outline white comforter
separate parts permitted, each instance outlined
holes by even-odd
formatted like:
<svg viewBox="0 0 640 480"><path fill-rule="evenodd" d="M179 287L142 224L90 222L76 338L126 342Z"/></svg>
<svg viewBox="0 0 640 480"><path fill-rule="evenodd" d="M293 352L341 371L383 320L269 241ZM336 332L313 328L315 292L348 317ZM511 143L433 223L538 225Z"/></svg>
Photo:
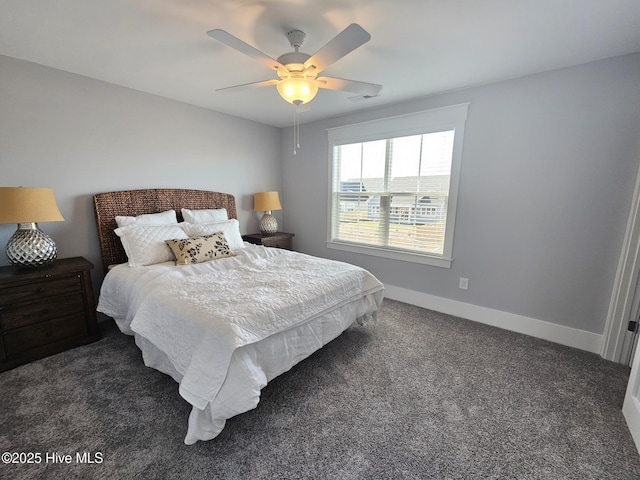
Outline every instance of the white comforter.
<svg viewBox="0 0 640 480"><path fill-rule="evenodd" d="M193 407L185 443L213 438L221 431L227 418L255 407L259 399L259 391L269 381L337 336L356 319L374 315L382 299L382 284L372 275L359 267L279 249L267 248L247 244L236 256L195 265L176 266L171 262L145 267L133 268L123 265L113 268L104 279L97 310L114 318L122 332L135 335L146 364L169 374L180 383L180 393Z"/></svg>

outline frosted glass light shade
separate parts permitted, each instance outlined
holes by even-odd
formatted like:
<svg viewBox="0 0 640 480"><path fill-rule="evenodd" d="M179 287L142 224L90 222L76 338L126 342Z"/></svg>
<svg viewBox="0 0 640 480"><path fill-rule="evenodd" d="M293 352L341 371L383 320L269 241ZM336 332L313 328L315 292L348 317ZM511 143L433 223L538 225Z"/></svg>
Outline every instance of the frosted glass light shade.
<svg viewBox="0 0 640 480"><path fill-rule="evenodd" d="M301 77L291 77L280 81L276 86L279 93L283 99L292 104L297 103L305 104L313 99L316 95L318 91L318 87L315 81L313 80Z"/></svg>

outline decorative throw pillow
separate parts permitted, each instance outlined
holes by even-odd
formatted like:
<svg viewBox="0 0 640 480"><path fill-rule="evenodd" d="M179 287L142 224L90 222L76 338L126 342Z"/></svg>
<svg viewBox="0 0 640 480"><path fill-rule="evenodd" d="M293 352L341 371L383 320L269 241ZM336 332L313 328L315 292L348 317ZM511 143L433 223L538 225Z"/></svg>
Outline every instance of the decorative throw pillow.
<svg viewBox="0 0 640 480"><path fill-rule="evenodd" d="M228 214L226 208L216 209L205 209L193 210L182 208L181 211L184 221L190 223L197 224L221 222L228 220Z"/></svg>
<svg viewBox="0 0 640 480"><path fill-rule="evenodd" d="M123 227L133 225L175 225L178 223L175 210L169 210L164 212L152 214L143 214L135 217L131 216L116 216L115 219L118 227Z"/></svg>
<svg viewBox="0 0 640 480"><path fill-rule="evenodd" d="M182 224L185 232L191 237L210 235L219 232L223 232L231 250L238 250L244 248L244 242L240 233L238 220L234 219L231 219L224 222L211 223L205 224L194 224L186 222Z"/></svg>
<svg viewBox="0 0 640 480"><path fill-rule="evenodd" d="M231 250L222 231L207 236L193 237L185 239L173 239L165 241L176 257L176 265L183 265L200 263L222 258L231 257L236 256Z"/></svg>
<svg viewBox="0 0 640 480"><path fill-rule="evenodd" d="M169 261L175 259L171 250L165 243L165 239L173 239L188 238L188 235L177 225L154 226L134 225L122 227L113 230L120 238L120 239L128 258L129 266L133 267L149 265Z"/></svg>

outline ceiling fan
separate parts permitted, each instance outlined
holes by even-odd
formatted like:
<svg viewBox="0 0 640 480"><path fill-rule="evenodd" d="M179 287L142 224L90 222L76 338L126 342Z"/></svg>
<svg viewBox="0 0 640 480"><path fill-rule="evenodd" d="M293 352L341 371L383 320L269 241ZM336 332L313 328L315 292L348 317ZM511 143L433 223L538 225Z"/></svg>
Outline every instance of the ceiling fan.
<svg viewBox="0 0 640 480"><path fill-rule="evenodd" d="M292 30L287 33L288 40L294 51L282 55L275 60L252 46L223 30L217 29L206 32L209 36L240 52L245 54L274 71L279 78L217 89L226 91L275 85L282 98L288 102L297 105L305 104L312 100L320 89L339 90L359 94L349 99L356 101L377 96L382 88L381 85L324 76L318 78L318 74L335 62L370 40L371 36L360 25L353 23L346 28L314 54L310 55L299 51L307 35L299 30Z"/></svg>

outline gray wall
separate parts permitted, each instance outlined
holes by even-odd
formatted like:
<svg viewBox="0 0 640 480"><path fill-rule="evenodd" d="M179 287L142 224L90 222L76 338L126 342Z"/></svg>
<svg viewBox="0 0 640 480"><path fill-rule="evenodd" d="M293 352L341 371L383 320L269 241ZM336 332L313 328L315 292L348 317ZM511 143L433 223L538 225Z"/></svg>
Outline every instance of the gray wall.
<svg viewBox="0 0 640 480"><path fill-rule="evenodd" d="M133 188L176 187L224 191L236 195L242 232L256 231L256 216L251 210L254 191L280 190L284 210L276 213L282 228L295 233L295 249L364 266L390 285L517 314L602 334L640 155L639 117L640 113L640 55L636 54L368 111L301 126L302 147L294 157L290 129L278 129L0 55L0 186L47 186L53 188L66 222L39 225L57 240L60 257L83 255L97 265L93 280L99 283L102 274L90 196L98 192ZM452 269L425 266L326 249L327 224L328 158L326 128L468 101L471 102L466 129ZM16 226L0 224L0 245L5 245ZM471 279L468 292L457 289L459 276ZM8 263L2 251L0 264Z"/></svg>
<svg viewBox="0 0 640 480"><path fill-rule="evenodd" d="M350 262L367 268L386 284L602 334L640 158L640 54L636 54L460 91L301 126L301 148L295 157L290 149L292 128L282 130L284 190L283 208L287 229L295 234L295 248L308 253ZM454 104L471 101L464 144L452 268L446 269L326 249L329 176L326 128ZM469 277L469 291L457 289L460 276Z"/></svg>
<svg viewBox="0 0 640 480"><path fill-rule="evenodd" d="M220 191L235 194L242 233L257 231L256 215L252 211L254 191L281 190L281 170L279 129L27 62L0 55L0 186L32 186L53 188L65 222L40 224L41 229L53 237L58 246L59 257L84 256L95 264L94 283L100 282L102 273L91 195L101 192L140 188L189 188ZM15 230L16 225L0 225L0 265L8 264L3 247Z"/></svg>

